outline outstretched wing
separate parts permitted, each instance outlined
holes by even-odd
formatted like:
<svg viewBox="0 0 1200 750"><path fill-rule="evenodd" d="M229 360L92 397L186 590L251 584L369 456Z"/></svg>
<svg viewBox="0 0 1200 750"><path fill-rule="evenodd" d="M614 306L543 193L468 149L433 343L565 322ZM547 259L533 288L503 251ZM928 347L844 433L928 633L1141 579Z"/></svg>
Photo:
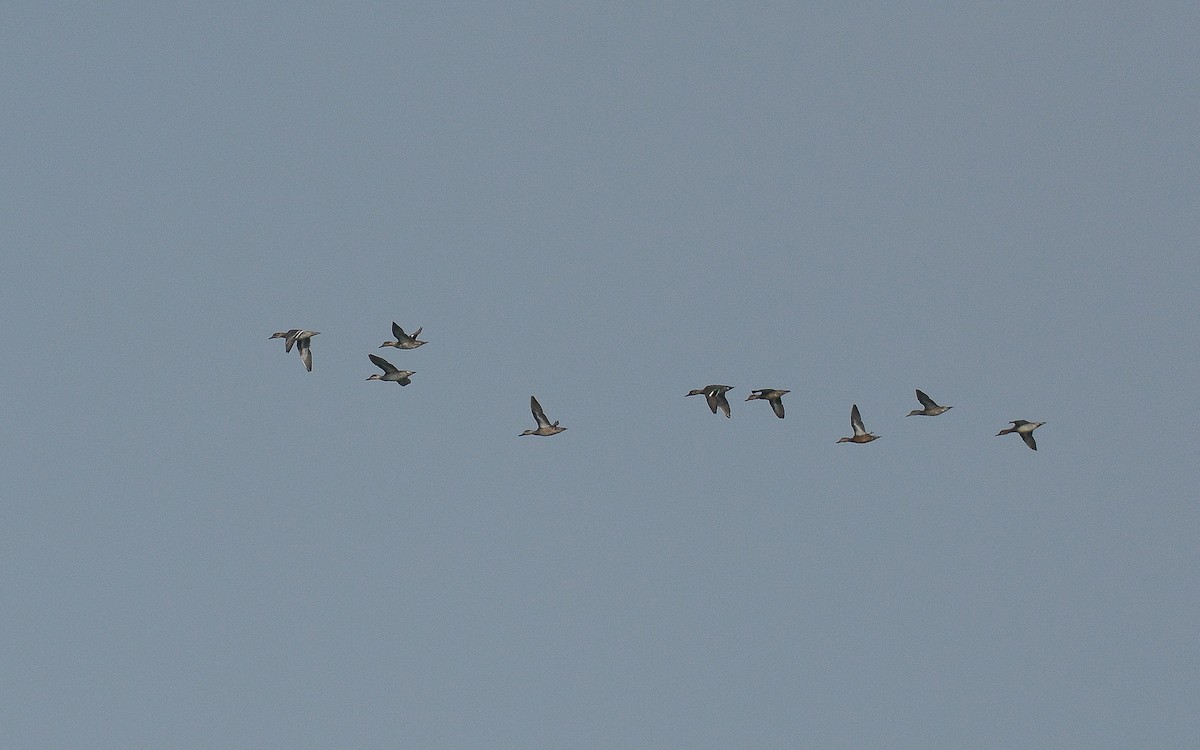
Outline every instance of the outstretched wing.
<svg viewBox="0 0 1200 750"><path fill-rule="evenodd" d="M1037 448L1036 443L1032 432L1028 432L1026 433L1021 433L1021 437L1027 446L1036 452Z"/></svg>
<svg viewBox="0 0 1200 750"><path fill-rule="evenodd" d="M784 406L783 406L781 398L776 398L768 400L775 414L778 418L783 419L785 414Z"/></svg>
<svg viewBox="0 0 1200 750"><path fill-rule="evenodd" d="M307 371L311 372L312 368L312 359L311 348L307 339L304 340L300 340L297 345L298 353Z"/></svg>
<svg viewBox="0 0 1200 750"><path fill-rule="evenodd" d="M731 417L731 408L724 391L719 389L713 392L710 402L710 406L715 415L718 407L722 411L727 418Z"/></svg>
<svg viewBox="0 0 1200 750"><path fill-rule="evenodd" d="M916 396L919 402L927 409L936 408L938 405L925 393L918 389L916 392Z"/></svg>
<svg viewBox="0 0 1200 750"><path fill-rule="evenodd" d="M386 374L390 374L399 371L396 367L386 360L373 354L368 354L370 360Z"/></svg>
<svg viewBox="0 0 1200 750"><path fill-rule="evenodd" d="M719 395L716 391L710 390L705 394L707 403L713 414L717 413L719 401Z"/></svg>
<svg viewBox="0 0 1200 750"><path fill-rule="evenodd" d="M858 408L856 404L852 405L851 420L852 428L854 432L855 436L865 435L867 432L865 428Z"/></svg>
<svg viewBox="0 0 1200 750"><path fill-rule="evenodd" d="M550 422L545 415L542 407L535 397L531 395L531 402L530 400L532 414L539 426L550 426Z"/></svg>
<svg viewBox="0 0 1200 750"><path fill-rule="evenodd" d="M392 322L392 327L393 336L398 340L396 341L402 342L408 338L404 331L396 322Z"/></svg>

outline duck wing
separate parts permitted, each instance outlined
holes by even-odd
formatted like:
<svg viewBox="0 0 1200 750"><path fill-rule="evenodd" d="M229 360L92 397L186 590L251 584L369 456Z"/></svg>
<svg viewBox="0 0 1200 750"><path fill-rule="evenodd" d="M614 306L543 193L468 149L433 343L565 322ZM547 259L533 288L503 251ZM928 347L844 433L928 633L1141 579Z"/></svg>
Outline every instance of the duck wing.
<svg viewBox="0 0 1200 750"><path fill-rule="evenodd" d="M1032 432L1027 432L1025 433L1020 433L1021 437L1027 446L1036 452L1037 448L1036 443Z"/></svg>
<svg viewBox="0 0 1200 750"><path fill-rule="evenodd" d="M301 329L292 329L287 332L285 340L285 352L290 352L297 340L298 335L301 333Z"/></svg>
<svg viewBox="0 0 1200 750"><path fill-rule="evenodd" d="M303 339L298 342L297 347L298 353L308 372L311 372L312 368L312 359L311 348L307 339Z"/></svg>
<svg viewBox="0 0 1200 750"><path fill-rule="evenodd" d="M535 397L531 395L531 409L533 416L539 427L546 427L550 426L550 422L545 415L542 407Z"/></svg>
<svg viewBox="0 0 1200 750"><path fill-rule="evenodd" d="M922 391L918 389L916 392L916 396L919 402L927 409L937 408L938 404Z"/></svg>
<svg viewBox="0 0 1200 750"><path fill-rule="evenodd" d="M708 405L713 414L717 413L719 401L718 400L719 397L717 391L709 390L704 394Z"/></svg>
<svg viewBox="0 0 1200 750"><path fill-rule="evenodd" d="M858 408L856 404L852 405L851 420L852 428L854 432L855 436L865 435L867 432L865 428Z"/></svg>
<svg viewBox="0 0 1200 750"><path fill-rule="evenodd" d="M783 419L785 414L784 407L782 403L781 397L777 397L769 400L769 402L773 411L778 418Z"/></svg>
<svg viewBox="0 0 1200 750"><path fill-rule="evenodd" d="M715 390L709 398L709 405L715 415L718 408L722 411L727 418L731 417L731 409L724 390Z"/></svg>
<svg viewBox="0 0 1200 750"><path fill-rule="evenodd" d="M390 374L399 371L396 367L386 360L374 354L368 354L370 360L386 374Z"/></svg>

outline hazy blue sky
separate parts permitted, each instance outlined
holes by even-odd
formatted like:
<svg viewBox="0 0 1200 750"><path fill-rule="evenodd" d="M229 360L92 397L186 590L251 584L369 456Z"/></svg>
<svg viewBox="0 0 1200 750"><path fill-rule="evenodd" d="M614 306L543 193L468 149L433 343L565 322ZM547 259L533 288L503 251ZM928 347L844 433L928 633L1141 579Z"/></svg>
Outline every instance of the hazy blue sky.
<svg viewBox="0 0 1200 750"><path fill-rule="evenodd" d="M943 3L342 3L10 3L0 23L3 272L0 276L3 501L0 505L0 744L14 748L1114 748L1191 748L1200 734L1200 470L1195 432L1200 376L1200 8L1194 3L1013 3L952 11ZM380 353L416 374L410 387L364 381L394 319L431 342L417 351ZM318 330L311 374L269 334L295 326ZM730 383L734 418L714 417L688 389ZM569 431L553 438L528 438L530 393ZM1016 418L1043 421L1037 453L998 431ZM785 421L745 395L759 387L790 388ZM939 418L907 418L917 387L955 409ZM844 446L852 402L881 441Z"/></svg>

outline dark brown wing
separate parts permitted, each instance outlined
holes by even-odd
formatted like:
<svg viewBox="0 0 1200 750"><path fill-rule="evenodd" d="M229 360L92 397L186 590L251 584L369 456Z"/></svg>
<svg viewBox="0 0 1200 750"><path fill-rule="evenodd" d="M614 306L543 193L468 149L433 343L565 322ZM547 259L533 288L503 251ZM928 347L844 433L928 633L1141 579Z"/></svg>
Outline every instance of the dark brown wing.
<svg viewBox="0 0 1200 750"><path fill-rule="evenodd" d="M390 374L399 371L396 367L386 360L373 354L368 354L370 360L386 374Z"/></svg>
<svg viewBox="0 0 1200 750"><path fill-rule="evenodd" d="M550 426L550 422L545 415L542 407L535 397L531 395L531 410L536 422L540 426Z"/></svg>

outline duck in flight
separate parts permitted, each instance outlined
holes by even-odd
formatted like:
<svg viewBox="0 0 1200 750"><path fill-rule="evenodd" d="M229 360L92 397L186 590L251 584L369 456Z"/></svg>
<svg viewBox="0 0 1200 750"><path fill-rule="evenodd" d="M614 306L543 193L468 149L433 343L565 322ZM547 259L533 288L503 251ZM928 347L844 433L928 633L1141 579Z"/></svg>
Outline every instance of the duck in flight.
<svg viewBox="0 0 1200 750"><path fill-rule="evenodd" d="M703 388L690 390L685 396L704 395L709 407L713 414L717 413L718 407L728 419L731 415L731 411L730 406L726 397L726 392L733 389L733 386L719 385L708 385Z"/></svg>
<svg viewBox="0 0 1200 750"><path fill-rule="evenodd" d="M880 436L867 432L865 428L857 405L852 405L851 418L851 423L854 434L852 437L843 437L836 442L868 443L879 438Z"/></svg>
<svg viewBox="0 0 1200 750"><path fill-rule="evenodd" d="M946 412L953 406L940 406L918 388L915 392L918 400L924 408L919 410L913 410L907 416L921 415L924 416L936 416Z"/></svg>
<svg viewBox="0 0 1200 750"><path fill-rule="evenodd" d="M392 331L396 341L386 341L381 344L379 348L388 347L393 347L399 349L414 349L428 342L416 340L422 330L421 326L410 335L406 333L397 323L392 322Z"/></svg>
<svg viewBox="0 0 1200 750"><path fill-rule="evenodd" d="M559 421L551 423L545 415L542 407L535 397L531 396L530 403L533 416L538 426L536 429L526 430L518 436L524 436L528 435L549 436L554 435L566 430L567 428L559 426Z"/></svg>
<svg viewBox="0 0 1200 750"><path fill-rule="evenodd" d="M275 332L268 339L285 338L285 352L290 352L294 344L297 348L298 353L307 371L312 372L312 358L310 344L311 338L320 333L319 332L300 329L293 329L283 332Z"/></svg>
<svg viewBox="0 0 1200 750"><path fill-rule="evenodd" d="M1047 423L1041 422L1031 422L1024 420L1011 420L1012 427L1000 431L997 436L1013 433L1019 434L1022 439L1029 448L1035 451L1037 450L1036 442L1032 433L1035 429Z"/></svg>
<svg viewBox="0 0 1200 750"><path fill-rule="evenodd" d="M790 392L790 390L784 389L756 389L747 397L746 401L759 399L768 401L774 413L778 418L783 419L785 414L784 407L781 400L782 396Z"/></svg>
<svg viewBox="0 0 1200 750"><path fill-rule="evenodd" d="M383 370L383 374L376 373L369 376L366 380L374 380L396 382L402 386L406 386L411 383L410 377L416 371L400 370L386 360L373 354L368 354L370 360L378 367Z"/></svg>

